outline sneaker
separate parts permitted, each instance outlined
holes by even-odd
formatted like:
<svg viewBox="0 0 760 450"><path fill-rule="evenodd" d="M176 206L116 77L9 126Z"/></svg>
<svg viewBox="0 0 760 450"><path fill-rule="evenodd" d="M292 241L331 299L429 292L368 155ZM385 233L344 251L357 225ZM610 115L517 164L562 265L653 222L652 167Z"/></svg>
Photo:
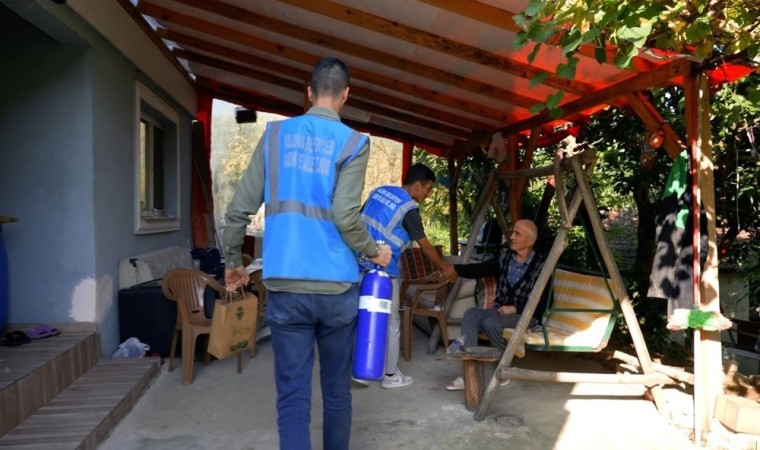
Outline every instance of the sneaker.
<svg viewBox="0 0 760 450"><path fill-rule="evenodd" d="M464 381L462 377L457 377L457 378L448 383L445 390L454 391L464 390Z"/></svg>
<svg viewBox="0 0 760 450"><path fill-rule="evenodd" d="M364 386L369 386L369 381L361 379L355 378L352 376L351 378L353 382L359 385Z"/></svg>
<svg viewBox="0 0 760 450"><path fill-rule="evenodd" d="M409 376L403 375L401 371L397 368L395 373L391 376L386 375L380 384L382 388L390 389L393 388L404 387L413 384L414 380L413 378Z"/></svg>
<svg viewBox="0 0 760 450"><path fill-rule="evenodd" d="M464 346L464 340L465 342L464 336L460 336L451 343L448 347L447 353L454 353L462 351L465 351Z"/></svg>

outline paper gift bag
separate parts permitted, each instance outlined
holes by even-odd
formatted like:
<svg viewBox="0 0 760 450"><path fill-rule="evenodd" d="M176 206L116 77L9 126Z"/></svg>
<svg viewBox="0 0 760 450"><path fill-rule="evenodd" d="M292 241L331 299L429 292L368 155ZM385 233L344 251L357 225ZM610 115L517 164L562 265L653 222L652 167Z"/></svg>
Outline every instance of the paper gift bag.
<svg viewBox="0 0 760 450"><path fill-rule="evenodd" d="M223 298L216 300L213 313L208 348L208 352L217 358L222 359L236 352L252 348L252 333L257 324L257 318L258 298L250 292L243 291L235 294L229 293Z"/></svg>

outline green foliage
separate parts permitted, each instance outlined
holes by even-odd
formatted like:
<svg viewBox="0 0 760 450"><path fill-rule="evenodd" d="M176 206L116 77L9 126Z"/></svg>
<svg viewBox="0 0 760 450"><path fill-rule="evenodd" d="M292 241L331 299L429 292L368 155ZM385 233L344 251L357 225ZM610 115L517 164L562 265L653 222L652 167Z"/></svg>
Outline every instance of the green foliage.
<svg viewBox="0 0 760 450"><path fill-rule="evenodd" d="M748 281L750 288L750 306L760 307L760 238L760 201L760 158L758 151L757 135L760 128L760 76L754 74L736 83L727 86L714 96L712 124L716 168L715 179L718 214L722 224L727 230L730 237L734 232L744 231L749 239L737 241L729 250L726 256L726 260L737 265Z"/></svg>
<svg viewBox="0 0 760 450"><path fill-rule="evenodd" d="M581 45L593 45L597 62L606 63L608 46L615 47L614 64L620 68L630 67L634 56L645 47L696 55L705 58L730 58L747 64L760 61L760 8L755 0L694 1L690 0L633 0L621 1L599 0L560 0L554 1L530 0L525 10L513 18L521 30L514 41L514 46L519 49L530 43L535 43L527 62L532 63L542 45L551 43L560 47L563 59L556 68L557 76L573 79L578 58L574 56ZM548 100L531 110L534 114L546 107L553 118L558 115Z"/></svg>
<svg viewBox="0 0 760 450"><path fill-rule="evenodd" d="M450 244L449 219L449 188L450 178L448 172L448 163L446 158L439 157L415 147L413 157L414 162L421 162L428 166L435 172L439 182L426 201L420 205L420 209L425 227L429 240L435 244L443 245L446 250ZM457 231L460 239L465 239L470 235L472 226L472 218L479 195L488 175L496 168L495 162L481 155L469 157L461 163L461 173L457 187Z"/></svg>

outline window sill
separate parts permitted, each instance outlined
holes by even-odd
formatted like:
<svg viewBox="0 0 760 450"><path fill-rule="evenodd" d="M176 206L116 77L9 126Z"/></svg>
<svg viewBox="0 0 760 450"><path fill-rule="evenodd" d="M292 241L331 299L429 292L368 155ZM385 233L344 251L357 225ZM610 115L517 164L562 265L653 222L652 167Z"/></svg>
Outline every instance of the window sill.
<svg viewBox="0 0 760 450"><path fill-rule="evenodd" d="M180 229L180 219L176 217L167 216L163 217L141 217L135 233L138 234L149 234L167 232L176 231Z"/></svg>

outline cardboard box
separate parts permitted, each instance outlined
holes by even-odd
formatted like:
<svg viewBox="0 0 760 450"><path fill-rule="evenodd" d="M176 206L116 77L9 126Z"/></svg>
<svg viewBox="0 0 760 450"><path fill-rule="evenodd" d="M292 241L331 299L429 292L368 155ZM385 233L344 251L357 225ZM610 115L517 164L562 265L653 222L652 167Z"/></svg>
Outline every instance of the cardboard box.
<svg viewBox="0 0 760 450"><path fill-rule="evenodd" d="M753 400L741 397L726 395L720 395L717 399L715 410L715 416L724 426L733 431L739 433L746 433L760 435L760 403Z"/></svg>

